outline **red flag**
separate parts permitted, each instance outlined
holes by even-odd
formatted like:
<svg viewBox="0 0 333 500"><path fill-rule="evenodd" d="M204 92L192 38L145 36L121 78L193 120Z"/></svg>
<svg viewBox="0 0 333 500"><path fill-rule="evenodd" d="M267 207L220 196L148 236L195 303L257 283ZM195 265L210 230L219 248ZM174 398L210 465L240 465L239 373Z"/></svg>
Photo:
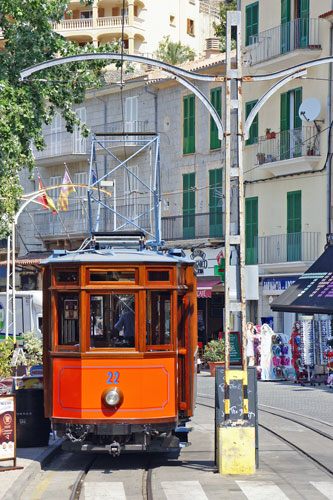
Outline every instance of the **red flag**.
<svg viewBox="0 0 333 500"><path fill-rule="evenodd" d="M47 209L52 210L52 213L55 214L56 212L56 208L53 201L51 197L48 196L42 184L40 177L38 177L39 186L39 190L44 190L41 196L38 197L38 201L43 205L43 209Z"/></svg>

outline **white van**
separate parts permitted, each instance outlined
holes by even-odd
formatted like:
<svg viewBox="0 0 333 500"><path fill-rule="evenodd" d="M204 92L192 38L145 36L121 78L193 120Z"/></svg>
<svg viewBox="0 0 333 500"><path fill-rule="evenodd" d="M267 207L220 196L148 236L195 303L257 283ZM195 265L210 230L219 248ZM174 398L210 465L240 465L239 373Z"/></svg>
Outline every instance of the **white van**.
<svg viewBox="0 0 333 500"><path fill-rule="evenodd" d="M42 290L36 290L30 291L15 291L16 313L16 336L19 338L21 334L30 331L35 331L40 339L42 336ZM0 292L0 339L5 337L7 321L6 306L6 292ZM9 333L11 337L13 334L13 327L12 323L9 327Z"/></svg>

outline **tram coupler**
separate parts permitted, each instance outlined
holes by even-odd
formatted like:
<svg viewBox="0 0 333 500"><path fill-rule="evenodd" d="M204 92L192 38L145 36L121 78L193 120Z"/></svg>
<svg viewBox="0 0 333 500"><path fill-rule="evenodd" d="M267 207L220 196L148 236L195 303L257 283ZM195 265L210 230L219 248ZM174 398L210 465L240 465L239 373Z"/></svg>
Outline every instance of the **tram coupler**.
<svg viewBox="0 0 333 500"><path fill-rule="evenodd" d="M120 455L121 449L120 445L119 443L114 441L110 445L106 445L106 448L113 457L116 457Z"/></svg>

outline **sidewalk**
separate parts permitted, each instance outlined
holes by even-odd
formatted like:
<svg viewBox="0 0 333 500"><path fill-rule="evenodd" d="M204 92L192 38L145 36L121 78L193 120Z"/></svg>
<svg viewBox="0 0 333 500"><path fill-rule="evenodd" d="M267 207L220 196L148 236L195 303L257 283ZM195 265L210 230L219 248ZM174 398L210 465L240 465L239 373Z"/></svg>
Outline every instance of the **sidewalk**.
<svg viewBox="0 0 333 500"><path fill-rule="evenodd" d="M53 439L53 435L50 435L49 447L23 448L17 448L17 466L21 466L24 468L16 470L0 472L0 500L14 500L18 499L23 489L26 482L34 475L38 473L48 460L50 460L58 451L61 445L62 439L58 438ZM12 466L13 462L11 461L0 462L0 467Z"/></svg>

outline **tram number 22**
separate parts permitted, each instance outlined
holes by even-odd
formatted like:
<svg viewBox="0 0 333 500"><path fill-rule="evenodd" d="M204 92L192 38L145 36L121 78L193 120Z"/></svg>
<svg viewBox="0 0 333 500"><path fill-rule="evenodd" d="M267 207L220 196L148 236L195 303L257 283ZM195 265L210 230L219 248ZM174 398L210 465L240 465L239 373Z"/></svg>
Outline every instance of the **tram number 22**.
<svg viewBox="0 0 333 500"><path fill-rule="evenodd" d="M119 373L117 372L108 372L107 375L107 384L115 384L119 383Z"/></svg>

